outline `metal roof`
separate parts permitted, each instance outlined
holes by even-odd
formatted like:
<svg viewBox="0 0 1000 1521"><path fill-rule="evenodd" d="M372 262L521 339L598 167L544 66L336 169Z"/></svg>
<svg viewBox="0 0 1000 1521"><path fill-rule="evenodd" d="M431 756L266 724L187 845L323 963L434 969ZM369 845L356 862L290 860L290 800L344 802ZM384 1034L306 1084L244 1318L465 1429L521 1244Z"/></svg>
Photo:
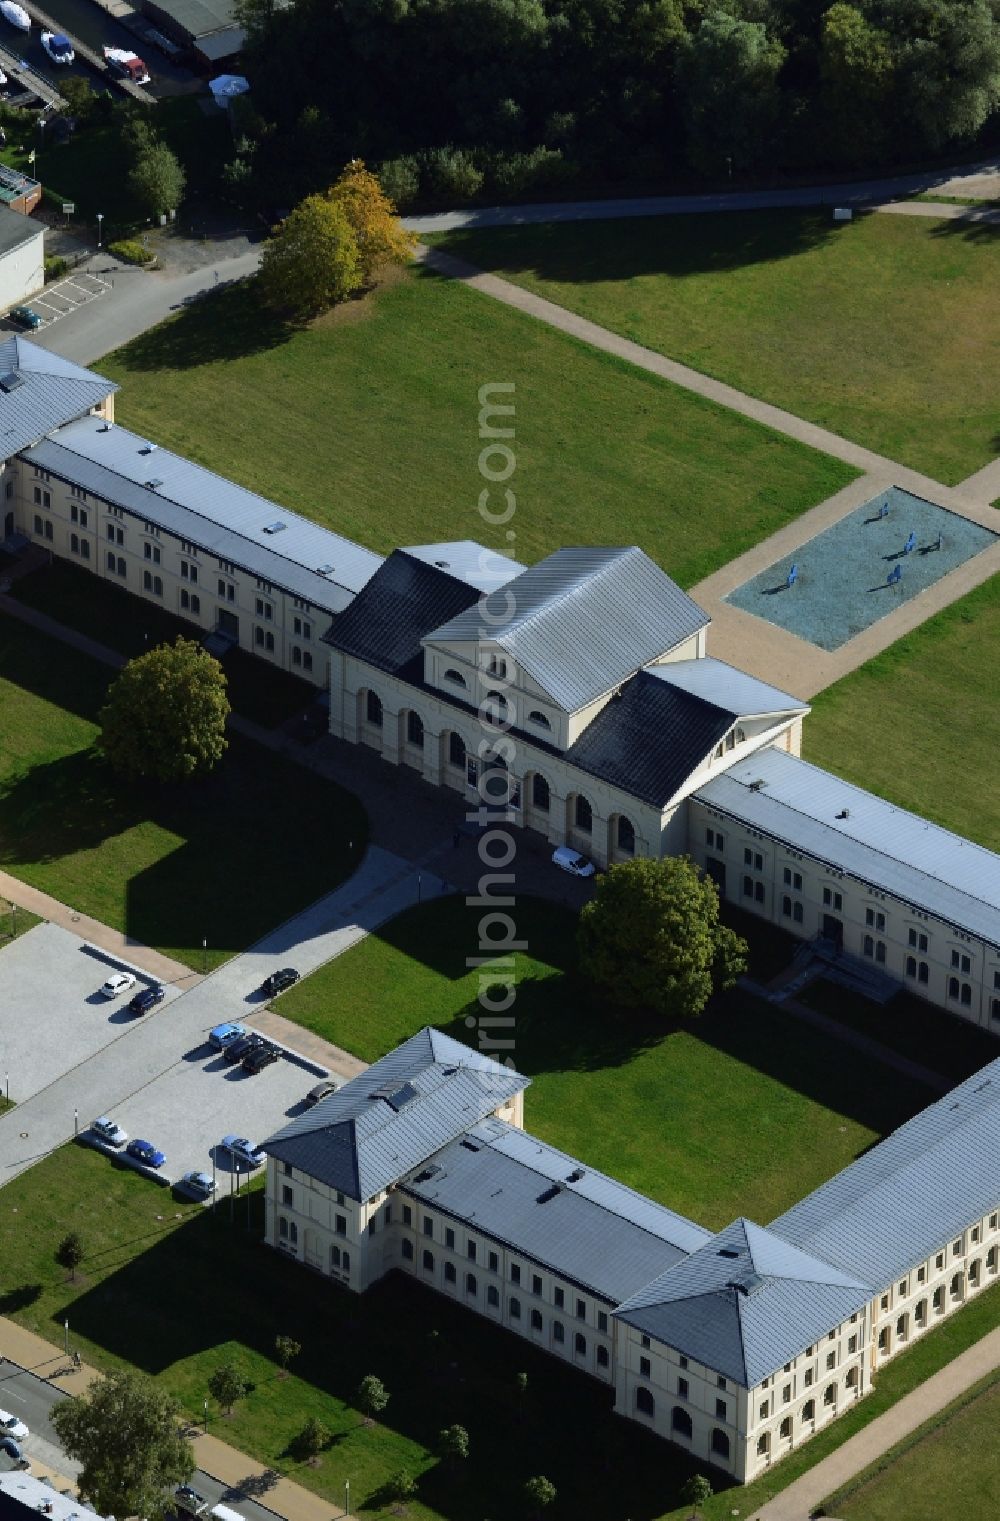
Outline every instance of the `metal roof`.
<svg viewBox="0 0 1000 1521"><path fill-rule="evenodd" d="M501 1243L539 1265L615 1304L711 1238L706 1230L511 1125L491 1117L473 1128L430 1158L435 1170L430 1177L423 1167L401 1181L401 1190Z"/></svg>
<svg viewBox="0 0 1000 1521"><path fill-rule="evenodd" d="M405 547L403 553L443 570L482 593L494 591L521 573L525 568L521 563L499 554L476 541L464 540Z"/></svg>
<svg viewBox="0 0 1000 1521"><path fill-rule="evenodd" d="M389 1187L469 1127L477 1123L528 1085L530 1080L428 1026L261 1144L270 1154L358 1201L366 1201Z"/></svg>
<svg viewBox="0 0 1000 1521"><path fill-rule="evenodd" d="M480 593L464 579L410 551L395 550L325 637L332 646L381 670L402 676L415 685L422 685L424 664L421 640L431 626L478 601Z"/></svg>
<svg viewBox="0 0 1000 1521"><path fill-rule="evenodd" d="M0 375L18 375L24 383L0 394L0 460L11 457L62 425L89 412L119 388L114 383L32 343L19 335L4 335L0 340ZM20 222L26 220L13 211L10 216Z"/></svg>
<svg viewBox="0 0 1000 1521"><path fill-rule="evenodd" d="M484 640L506 651L565 711L574 712L608 692L665 651L676 646L709 624L709 617L638 548L563 548L526 570L486 599L485 609L470 608L427 634L428 640L442 644Z"/></svg>
<svg viewBox="0 0 1000 1521"><path fill-rule="evenodd" d="M649 674L680 689L731 711L738 717L745 717L793 712L806 713L810 710L807 703L715 658L705 657L674 662L667 662L647 667Z"/></svg>
<svg viewBox="0 0 1000 1521"><path fill-rule="evenodd" d="M697 790L697 799L827 865L898 898L996 946L1000 946L1000 856L776 748L767 747Z"/></svg>
<svg viewBox="0 0 1000 1521"><path fill-rule="evenodd" d="M90 1506L71 1495L64 1495L52 1486L24 1470L0 1471L0 1516L14 1518L31 1516L36 1517L44 1511L47 1521L89 1521L96 1514Z"/></svg>
<svg viewBox="0 0 1000 1521"><path fill-rule="evenodd" d="M86 417L63 428L26 453L25 459L156 525L332 614L342 611L381 565L382 557L122 427L106 425L100 418Z"/></svg>
<svg viewBox="0 0 1000 1521"><path fill-rule="evenodd" d="M877 1294L1000 1205L1000 1057L913 1118L841 1172L771 1223L769 1231L841 1268L863 1277Z"/></svg>
<svg viewBox="0 0 1000 1521"><path fill-rule="evenodd" d="M790 1245L774 1234L741 1217L683 1261L637 1292L615 1312L618 1318L750 1390L851 1315L861 1309L871 1295L866 1283Z"/></svg>

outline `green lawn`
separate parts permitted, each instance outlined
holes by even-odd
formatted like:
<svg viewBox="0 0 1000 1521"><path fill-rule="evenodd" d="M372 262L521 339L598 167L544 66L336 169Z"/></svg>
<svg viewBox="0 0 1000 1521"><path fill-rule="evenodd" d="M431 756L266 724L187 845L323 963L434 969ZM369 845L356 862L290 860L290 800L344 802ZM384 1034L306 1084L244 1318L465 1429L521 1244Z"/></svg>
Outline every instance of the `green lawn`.
<svg viewBox="0 0 1000 1521"><path fill-rule="evenodd" d="M914 996L901 992L883 1007L862 998L848 995L842 987L821 979L810 984L797 995L799 1001L957 1083L995 1059L1000 1053L995 1035Z"/></svg>
<svg viewBox="0 0 1000 1521"><path fill-rule="evenodd" d="M740 1213L765 1224L931 1100L930 1092L864 1064L844 1063L841 1045L773 1007L734 993L687 1027L666 1029L654 1021L625 1020L590 998L574 972L574 918L564 910L523 898L517 904L517 930L530 949L518 956L513 1059L533 1080L525 1099L526 1125L536 1134L711 1228L721 1228ZM477 1038L465 1023L477 1013L478 972L466 970L466 957L476 954L478 913L454 897L411 910L292 989L282 1000L281 1012L370 1062L428 1022L471 1044Z"/></svg>
<svg viewBox="0 0 1000 1521"><path fill-rule="evenodd" d="M202 629L70 562L56 559L15 582L11 593L16 599L130 658L162 642L173 642L176 637L201 638ZM271 729L282 724L316 700L317 688L292 674L275 668L246 651L237 649L226 655L224 663L229 701L238 714Z"/></svg>
<svg viewBox="0 0 1000 1521"><path fill-rule="evenodd" d="M120 422L379 551L436 539L475 538L527 562L572 543L638 543L684 585L692 584L847 483L852 470L550 330L541 324L427 272L412 271L363 301L351 303L307 329L289 331L265 319L250 287L236 287L191 308L102 361L99 369L124 386L115 406ZM490 526L476 507L486 483L479 473L478 392L483 383L515 384L515 472L507 484L518 502L512 522ZM494 495L487 505L497 513L504 498Z"/></svg>
<svg viewBox="0 0 1000 1521"><path fill-rule="evenodd" d="M1000 323L995 293L1000 270L1000 227L874 214L834 226L827 208L809 212L783 211L450 232L432 240L482 267L493 270L637 341L951 484L983 466L1000 451L993 382Z"/></svg>
<svg viewBox="0 0 1000 1521"><path fill-rule="evenodd" d="M96 716L111 675L106 668L5 618L0 620L0 710L3 714L4 743L0 756L0 866L63 902L201 969L203 938L208 940L207 963L215 965L339 884L364 849L367 821L352 795L246 741L233 738L223 763L208 777L190 786L167 788L124 783L113 775L94 748Z"/></svg>
<svg viewBox="0 0 1000 1521"><path fill-rule="evenodd" d="M971 1396L964 1397L889 1454L862 1480L839 1493L830 1512L845 1521L896 1521L904 1515L907 1521L936 1521L948 1514L970 1518L989 1518L1000 1513L1000 1449L995 1438L1000 1416L1000 1381L995 1373Z"/></svg>
<svg viewBox="0 0 1000 1521"><path fill-rule="evenodd" d="M804 727L805 758L994 850L1000 850L1000 789L990 784L1000 746L1000 707L995 700L995 668L991 652L1000 649L1000 578L993 577L858 669L812 699L813 710Z"/></svg>

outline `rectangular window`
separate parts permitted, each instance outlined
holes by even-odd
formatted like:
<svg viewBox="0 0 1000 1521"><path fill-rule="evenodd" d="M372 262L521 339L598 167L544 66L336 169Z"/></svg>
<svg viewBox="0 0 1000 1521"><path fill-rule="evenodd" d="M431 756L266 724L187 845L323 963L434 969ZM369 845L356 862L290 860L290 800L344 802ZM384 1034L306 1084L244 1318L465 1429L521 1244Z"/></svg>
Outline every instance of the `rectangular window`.
<svg viewBox="0 0 1000 1521"><path fill-rule="evenodd" d="M34 532L40 536L43 534L43 520L40 515L35 515L34 520ZM114 556L112 553L109 557L110 568L114 567Z"/></svg>
<svg viewBox="0 0 1000 1521"><path fill-rule="evenodd" d="M727 1390L727 1382L724 1376L719 1375L717 1378L717 1385L720 1389Z"/></svg>
<svg viewBox="0 0 1000 1521"><path fill-rule="evenodd" d="M745 874L742 880L742 890L743 896L752 897L754 886L753 878Z"/></svg>
<svg viewBox="0 0 1000 1521"><path fill-rule="evenodd" d="M560 1321L556 1320L552 1324L552 1332L553 1340L558 1343L563 1343L565 1339L565 1330L563 1325Z"/></svg>
<svg viewBox="0 0 1000 1521"><path fill-rule="evenodd" d="M434 1233L434 1225L433 1216L425 1215L422 1222L422 1228L424 1236L432 1238Z"/></svg>
<svg viewBox="0 0 1000 1521"><path fill-rule="evenodd" d="M848 1350L849 1354L855 1354L857 1350L857 1344L858 1340L857 1335L853 1335L849 1338L848 1345Z"/></svg>
<svg viewBox="0 0 1000 1521"><path fill-rule="evenodd" d="M445 1244L448 1249L453 1250L455 1249L455 1231L451 1228L445 1228Z"/></svg>
<svg viewBox="0 0 1000 1521"><path fill-rule="evenodd" d="M84 559L89 560L90 556L90 541L85 539L81 543L81 557Z"/></svg>
<svg viewBox="0 0 1000 1521"><path fill-rule="evenodd" d="M532 1274L532 1293L536 1296L541 1296L543 1288L543 1281L541 1276L537 1274Z"/></svg>
<svg viewBox="0 0 1000 1521"><path fill-rule="evenodd" d="M799 923L803 922L803 906L800 902L796 902L793 907L793 921Z"/></svg>
<svg viewBox="0 0 1000 1521"><path fill-rule="evenodd" d="M786 917L791 917L792 909L792 898L788 895L782 895L782 915Z"/></svg>
<svg viewBox="0 0 1000 1521"><path fill-rule="evenodd" d="M455 1283L457 1280L457 1272L454 1264L450 1262L446 1262L444 1266L444 1278L446 1282Z"/></svg>
<svg viewBox="0 0 1000 1521"><path fill-rule="evenodd" d="M715 1410L716 1418L725 1421L727 1417L727 1402L723 1399L716 1399L715 1406Z"/></svg>
<svg viewBox="0 0 1000 1521"><path fill-rule="evenodd" d="M645 1357L640 1357L640 1376L647 1379L651 1377L651 1360Z"/></svg>
<svg viewBox="0 0 1000 1521"><path fill-rule="evenodd" d="M581 1298L577 1298L576 1303L576 1319L585 1321L587 1309L586 1301Z"/></svg>
<svg viewBox="0 0 1000 1521"><path fill-rule="evenodd" d="M490 1250L488 1258L488 1266L490 1271L497 1272L499 1267L499 1261L498 1254Z"/></svg>
<svg viewBox="0 0 1000 1521"><path fill-rule="evenodd" d="M476 1241L470 1239L467 1243L467 1256L469 1260L473 1262L477 1260L477 1245Z"/></svg>
<svg viewBox="0 0 1000 1521"><path fill-rule="evenodd" d="M44 527L44 537L50 541L54 539L53 526L51 520L45 520Z"/></svg>
<svg viewBox="0 0 1000 1521"><path fill-rule="evenodd" d="M510 1266L510 1281L515 1284L520 1284L521 1280L521 1270L519 1264L513 1263Z"/></svg>
<svg viewBox="0 0 1000 1521"><path fill-rule="evenodd" d="M311 652L306 651L303 655L303 669L310 671L313 669L313 658Z"/></svg>
<svg viewBox="0 0 1000 1521"><path fill-rule="evenodd" d="M677 1381L677 1390L678 1396L684 1399L688 1399L689 1387L689 1381L685 1378L679 1377Z"/></svg>
<svg viewBox="0 0 1000 1521"><path fill-rule="evenodd" d="M293 1190L291 1186L286 1185L282 1185L282 1204L289 1207L293 1206Z"/></svg>
<svg viewBox="0 0 1000 1521"><path fill-rule="evenodd" d="M402 1211L402 1218L404 1226L412 1226L412 1209L410 1205L404 1203Z"/></svg>
<svg viewBox="0 0 1000 1521"><path fill-rule="evenodd" d="M600 1311L597 1314L597 1327L600 1332L607 1333L608 1329L608 1317L606 1312Z"/></svg>
<svg viewBox="0 0 1000 1521"><path fill-rule="evenodd" d="M340 1214L336 1214L335 1219L335 1231L338 1236L346 1236L347 1230L347 1224L346 1217Z"/></svg>
<svg viewBox="0 0 1000 1521"><path fill-rule="evenodd" d="M560 1287L554 1288L554 1303L556 1308L563 1309L565 1302L565 1297L564 1290Z"/></svg>

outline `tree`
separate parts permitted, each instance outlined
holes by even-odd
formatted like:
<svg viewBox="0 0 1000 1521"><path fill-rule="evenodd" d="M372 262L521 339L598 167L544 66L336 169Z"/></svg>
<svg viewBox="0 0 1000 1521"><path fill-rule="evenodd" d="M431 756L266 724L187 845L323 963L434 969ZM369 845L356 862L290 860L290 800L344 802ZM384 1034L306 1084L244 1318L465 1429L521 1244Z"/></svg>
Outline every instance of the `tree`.
<svg viewBox="0 0 1000 1521"><path fill-rule="evenodd" d="M679 1498L682 1504L690 1504L697 1509L713 1496L712 1485L704 1475L696 1473L689 1477L681 1489Z"/></svg>
<svg viewBox="0 0 1000 1521"><path fill-rule="evenodd" d="M720 9L705 14L696 32L686 42L678 57L679 83L686 108L690 157L697 168L717 175L727 168L727 160L750 166L760 163L768 150L774 155L774 133L782 111L777 79L786 54L781 42L769 36L764 23L739 19Z"/></svg>
<svg viewBox="0 0 1000 1521"><path fill-rule="evenodd" d="M156 141L142 150L128 176L129 190L146 214L156 217L178 206L182 201L186 184L186 176L176 156L164 142Z"/></svg>
<svg viewBox="0 0 1000 1521"><path fill-rule="evenodd" d="M97 97L88 80L80 76L69 75L60 82L60 93L66 103L69 113L81 125L88 121L94 111Z"/></svg>
<svg viewBox="0 0 1000 1521"><path fill-rule="evenodd" d="M274 1343L275 1355L280 1365L282 1377L287 1377L288 1364L301 1354L301 1344L291 1337L284 1335L276 1335Z"/></svg>
<svg viewBox="0 0 1000 1521"><path fill-rule="evenodd" d="M524 1486L524 1496L529 1512L533 1516L540 1516L543 1510L555 1500L557 1492L555 1487L549 1479L542 1475L538 1475L528 1479Z"/></svg>
<svg viewBox="0 0 1000 1521"><path fill-rule="evenodd" d="M231 1415L236 1402L249 1394L252 1384L232 1363L224 1363L215 1369L208 1380L208 1391L224 1410L227 1415Z"/></svg>
<svg viewBox="0 0 1000 1521"><path fill-rule="evenodd" d="M361 1381L356 1396L356 1404L363 1414L368 1425L386 1406L390 1397L381 1380L373 1374L369 1374Z"/></svg>
<svg viewBox="0 0 1000 1521"><path fill-rule="evenodd" d="M70 1272L72 1281L76 1282L76 1270L84 1258L85 1253L82 1240L78 1233L72 1231L62 1239L55 1252L55 1261Z"/></svg>
<svg viewBox="0 0 1000 1521"><path fill-rule="evenodd" d="M166 782L184 780L215 767L226 749L225 724L231 710L226 695L226 678L220 663L193 641L179 637L172 646L162 645L129 662L109 689L106 702L99 715L102 731L99 743L113 768L129 776Z"/></svg>
<svg viewBox="0 0 1000 1521"><path fill-rule="evenodd" d="M364 282L369 283L378 270L390 263L404 264L410 260L417 238L403 229L395 213L395 208L375 175L369 172L361 160L351 160L327 195L328 201L342 210L354 233L357 242L360 271Z"/></svg>
<svg viewBox="0 0 1000 1521"><path fill-rule="evenodd" d="M581 971L614 1003L625 1008L647 1008L671 1020L699 1015L715 989L731 986L745 966L747 943L719 921L719 897L715 884L687 858L671 857L662 859L638 859L611 867L598 883L595 894L580 912L578 946Z"/></svg>
<svg viewBox="0 0 1000 1521"><path fill-rule="evenodd" d="M438 1437L437 1449L440 1458L450 1466L455 1466L461 1461L469 1458L470 1446L469 1436L465 1427L456 1423L441 1430Z"/></svg>
<svg viewBox="0 0 1000 1521"><path fill-rule="evenodd" d="M51 1420L64 1451L81 1466L79 1481L81 1494L101 1516L139 1516L157 1521L171 1508L170 1489L188 1480L195 1468L191 1446L178 1427L179 1408L156 1382L124 1369L96 1382L84 1396L58 1403L51 1411Z"/></svg>
<svg viewBox="0 0 1000 1521"><path fill-rule="evenodd" d="M258 279L259 290L264 303L272 309L300 320L315 316L343 300L363 284L364 279L357 239L344 210L322 196L308 196L289 214L265 243Z"/></svg>
<svg viewBox="0 0 1000 1521"><path fill-rule="evenodd" d="M402 1505L409 1500L415 1497L417 1490L417 1481L408 1471L400 1470L391 1475L384 1486L383 1491L386 1502L397 1505Z"/></svg>
<svg viewBox="0 0 1000 1521"><path fill-rule="evenodd" d="M309 1460L315 1460L329 1445L331 1438L331 1431L314 1415L307 1422L295 1440L294 1447L297 1455Z"/></svg>

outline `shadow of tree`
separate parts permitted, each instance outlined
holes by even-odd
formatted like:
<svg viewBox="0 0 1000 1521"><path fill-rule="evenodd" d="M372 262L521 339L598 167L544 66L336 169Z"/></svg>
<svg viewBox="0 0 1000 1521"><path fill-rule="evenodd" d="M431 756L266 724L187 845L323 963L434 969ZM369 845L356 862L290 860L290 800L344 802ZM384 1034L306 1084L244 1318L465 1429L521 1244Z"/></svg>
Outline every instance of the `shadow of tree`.
<svg viewBox="0 0 1000 1521"><path fill-rule="evenodd" d="M38 1300L42 1293L42 1286L37 1283L21 1285L0 1294L0 1315L11 1316L23 1310L28 1308Z"/></svg>
<svg viewBox="0 0 1000 1521"><path fill-rule="evenodd" d="M186 370L222 360L235 360L271 351L288 341L296 326L269 311L260 303L253 281L244 280L219 287L204 298L185 307L171 320L151 329L123 347L119 354L130 370Z"/></svg>
<svg viewBox="0 0 1000 1521"><path fill-rule="evenodd" d="M991 202L981 207L970 206L966 208L968 215L937 221L931 230L931 236L940 239L960 239L967 242L989 245L1000 240L1000 220L996 219L1000 203ZM978 211L989 211L992 215L992 221L976 217Z"/></svg>

